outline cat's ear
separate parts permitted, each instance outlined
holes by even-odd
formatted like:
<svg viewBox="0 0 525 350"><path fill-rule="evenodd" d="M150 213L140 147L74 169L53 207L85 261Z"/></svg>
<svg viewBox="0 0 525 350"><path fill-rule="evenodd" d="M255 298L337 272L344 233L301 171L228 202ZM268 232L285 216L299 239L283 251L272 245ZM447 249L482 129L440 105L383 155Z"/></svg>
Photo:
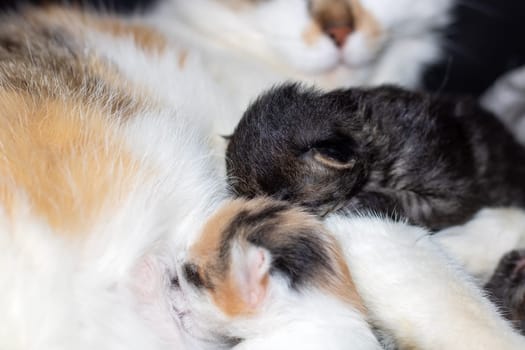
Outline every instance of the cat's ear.
<svg viewBox="0 0 525 350"><path fill-rule="evenodd" d="M233 279L243 303L252 311L257 309L263 302L267 293L270 265L271 267L271 255L266 249L245 243L243 244L236 244L232 251L232 263L231 267L233 275Z"/></svg>
<svg viewBox="0 0 525 350"><path fill-rule="evenodd" d="M342 137L336 137L334 138L318 142L311 147L308 156L314 161L326 167L336 169L350 169L355 165L356 159L356 155L352 141Z"/></svg>

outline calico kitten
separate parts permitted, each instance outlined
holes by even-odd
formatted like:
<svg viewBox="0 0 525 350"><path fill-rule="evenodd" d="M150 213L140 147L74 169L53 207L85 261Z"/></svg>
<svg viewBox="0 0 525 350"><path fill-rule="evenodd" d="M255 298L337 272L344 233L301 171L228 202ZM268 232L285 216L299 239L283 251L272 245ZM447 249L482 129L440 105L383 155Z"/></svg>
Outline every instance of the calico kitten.
<svg viewBox="0 0 525 350"><path fill-rule="evenodd" d="M451 99L411 92L388 86L370 89L337 90L325 94L295 85L285 85L273 89L257 99L245 113L230 140L227 152L227 166L230 185L234 193L241 196L269 195L300 204L321 215L339 209L351 212L369 211L394 217L400 217L435 230L465 222L483 206L525 206L525 188L522 183L525 173L525 151L496 118L469 101Z"/></svg>
<svg viewBox="0 0 525 350"><path fill-rule="evenodd" d="M454 0L395 0L191 0L163 0L146 16L148 23L166 33L175 41L186 46L190 57L197 56L202 59L205 71L212 77L226 94L234 112L230 118L216 121L218 133L229 134L252 98L274 84L291 79L313 83L321 87L330 89L343 86L394 83L410 87L419 86L424 68L430 63L441 59L440 30L450 22L450 12Z"/></svg>
<svg viewBox="0 0 525 350"><path fill-rule="evenodd" d="M234 349L287 349L291 348L326 349L382 349L365 319L366 311L356 290L339 244L314 217L286 203L261 198L250 201L236 200L225 203L208 221L198 239L181 259L179 264L177 285L182 288L176 298L185 300L188 309L178 311L185 329L194 336L218 343L225 338L238 345Z"/></svg>
<svg viewBox="0 0 525 350"><path fill-rule="evenodd" d="M212 216L179 264L177 284L182 288L175 297L188 300L192 309L178 310L186 329L192 334L211 339L229 339L237 344L234 349L285 349L294 348L317 349L378 349L379 345L369 330L366 320L372 323L387 340L388 349L521 349L525 344L525 339L516 333L455 263L445 256L424 229L375 218L329 218L324 227L312 216L283 202L259 198L250 201L240 200L228 201Z"/></svg>

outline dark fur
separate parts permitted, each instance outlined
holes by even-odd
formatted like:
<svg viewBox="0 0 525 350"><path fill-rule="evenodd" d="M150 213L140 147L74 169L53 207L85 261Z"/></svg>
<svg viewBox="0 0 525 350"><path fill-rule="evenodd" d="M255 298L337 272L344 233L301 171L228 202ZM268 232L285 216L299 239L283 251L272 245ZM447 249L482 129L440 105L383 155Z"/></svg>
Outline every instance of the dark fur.
<svg viewBox="0 0 525 350"><path fill-rule="evenodd" d="M495 272L485 287L491 299L499 306L505 317L512 321L517 329L519 329L525 336L525 266L518 267L517 264L525 262L525 250L520 251L512 251L504 256L501 260Z"/></svg>
<svg viewBox="0 0 525 350"><path fill-rule="evenodd" d="M403 217L414 223L437 229L465 222L482 206L525 206L525 151L495 117L468 100L456 100L411 92L389 86L370 89L336 90L325 94L295 85L286 85L274 89L258 98L246 112L230 140L227 151L227 169L231 188L237 195L251 197L264 194L303 205L320 215L338 208L350 211L371 211L395 217Z"/></svg>

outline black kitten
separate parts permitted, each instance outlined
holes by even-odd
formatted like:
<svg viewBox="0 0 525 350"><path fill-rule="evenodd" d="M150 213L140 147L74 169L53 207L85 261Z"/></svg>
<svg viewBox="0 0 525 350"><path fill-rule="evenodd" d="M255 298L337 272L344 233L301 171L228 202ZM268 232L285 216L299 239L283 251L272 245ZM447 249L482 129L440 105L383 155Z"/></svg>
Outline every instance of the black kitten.
<svg viewBox="0 0 525 350"><path fill-rule="evenodd" d="M512 251L504 256L501 260L492 277L485 287L489 294L489 297L499 306L505 317L512 321L517 328L525 336L525 250L519 251Z"/></svg>
<svg viewBox="0 0 525 350"><path fill-rule="evenodd" d="M406 218L413 223L436 229L462 223L483 206L525 206L525 151L497 119L471 101L450 99L406 91L399 88L388 86L370 89L337 90L326 94L294 85L286 85L273 89L256 100L245 113L230 140L227 151L227 167L230 186L236 194L250 197L264 194L303 205L322 215L333 210L368 211Z"/></svg>

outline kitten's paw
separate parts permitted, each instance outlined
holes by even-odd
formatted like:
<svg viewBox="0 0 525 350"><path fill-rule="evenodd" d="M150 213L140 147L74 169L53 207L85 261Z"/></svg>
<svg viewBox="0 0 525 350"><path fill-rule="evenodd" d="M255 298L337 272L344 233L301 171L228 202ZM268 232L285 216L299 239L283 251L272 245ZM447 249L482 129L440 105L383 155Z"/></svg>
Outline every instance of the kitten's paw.
<svg viewBox="0 0 525 350"><path fill-rule="evenodd" d="M485 287L491 299L499 306L506 317L513 322L520 331L525 335L525 249L521 250L514 250L504 255L497 267L493 275Z"/></svg>

